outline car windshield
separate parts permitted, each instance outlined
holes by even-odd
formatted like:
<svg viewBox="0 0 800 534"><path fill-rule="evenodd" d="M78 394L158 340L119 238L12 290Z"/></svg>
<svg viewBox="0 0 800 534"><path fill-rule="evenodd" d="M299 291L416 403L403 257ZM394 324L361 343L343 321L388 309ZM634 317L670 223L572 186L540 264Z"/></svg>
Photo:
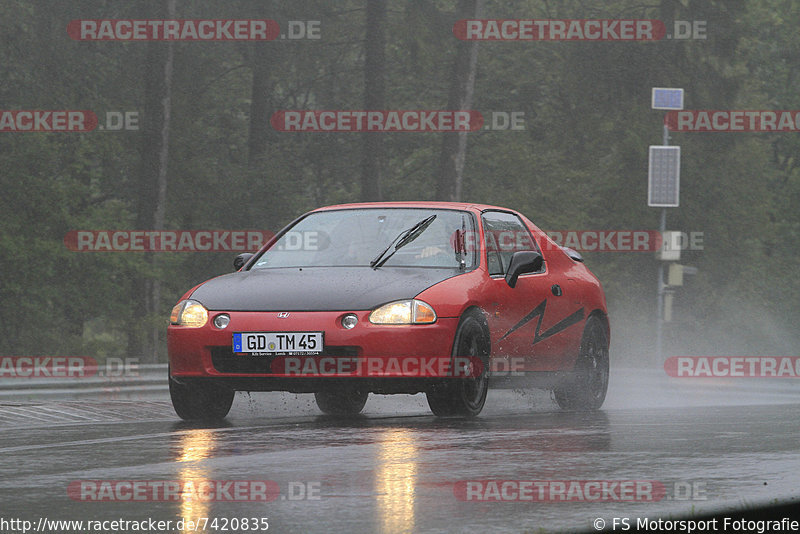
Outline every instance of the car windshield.
<svg viewBox="0 0 800 534"><path fill-rule="evenodd" d="M366 208L314 212L303 218L280 237L254 264L253 269L292 267L369 267L380 254L389 247L383 257L382 267L417 267L428 268L471 269L475 263L475 252L465 252L460 232L473 230L474 222L470 213L456 210L407 208ZM433 215L436 215L413 239L408 240L395 251L398 242L403 243L402 234Z"/></svg>

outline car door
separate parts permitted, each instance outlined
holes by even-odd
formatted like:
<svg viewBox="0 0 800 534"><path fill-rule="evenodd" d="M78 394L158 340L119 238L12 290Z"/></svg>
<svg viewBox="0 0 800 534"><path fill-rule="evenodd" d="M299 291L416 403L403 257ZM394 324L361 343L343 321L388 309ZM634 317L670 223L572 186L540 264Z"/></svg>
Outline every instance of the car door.
<svg viewBox="0 0 800 534"><path fill-rule="evenodd" d="M512 256L516 251L541 251L535 240L520 218L512 212L490 210L482 213L483 238L492 302L489 312L493 346L493 367L497 370L521 370L532 371L557 369L563 345L558 339L570 314L570 300L568 294L568 282L564 276L556 272L545 263L539 271L521 275L513 289L507 284L504 277Z"/></svg>

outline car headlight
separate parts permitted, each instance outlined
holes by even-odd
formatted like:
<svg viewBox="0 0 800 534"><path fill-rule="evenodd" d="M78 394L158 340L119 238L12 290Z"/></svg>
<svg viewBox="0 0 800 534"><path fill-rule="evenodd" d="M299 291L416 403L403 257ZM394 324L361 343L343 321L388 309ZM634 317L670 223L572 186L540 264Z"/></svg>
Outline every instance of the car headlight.
<svg viewBox="0 0 800 534"><path fill-rule="evenodd" d="M204 306L197 301L189 300L185 300L178 303L173 309L170 318L170 323L174 325L179 325L192 328L198 328L204 326L208 320L208 312Z"/></svg>
<svg viewBox="0 0 800 534"><path fill-rule="evenodd" d="M436 314L432 307L428 304L419 300L413 299L388 303L372 311L369 317L370 322L374 324L429 324L436 322Z"/></svg>

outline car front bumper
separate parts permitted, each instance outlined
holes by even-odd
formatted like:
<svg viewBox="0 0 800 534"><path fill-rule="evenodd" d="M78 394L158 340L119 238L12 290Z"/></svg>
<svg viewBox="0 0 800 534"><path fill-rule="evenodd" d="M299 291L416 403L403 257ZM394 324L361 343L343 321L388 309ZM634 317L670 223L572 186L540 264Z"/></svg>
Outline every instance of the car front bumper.
<svg viewBox="0 0 800 534"><path fill-rule="evenodd" d="M449 362L459 318L438 318L435 323L423 325L378 325L368 322L369 311L347 312L290 312L287 317L278 317L278 312L210 311L208 324L200 328L169 325L167 335L170 375L181 382L211 380L237 390L310 392L345 383L358 383L372 391L388 393L422 391L453 372ZM324 332L324 347L321 354L313 356L254 356L233 353L233 334L237 332L313 332ZM353 329L344 329L340 319L349 312L358 316L358 322ZM222 313L230 315L230 322L224 330L214 326L213 318Z"/></svg>

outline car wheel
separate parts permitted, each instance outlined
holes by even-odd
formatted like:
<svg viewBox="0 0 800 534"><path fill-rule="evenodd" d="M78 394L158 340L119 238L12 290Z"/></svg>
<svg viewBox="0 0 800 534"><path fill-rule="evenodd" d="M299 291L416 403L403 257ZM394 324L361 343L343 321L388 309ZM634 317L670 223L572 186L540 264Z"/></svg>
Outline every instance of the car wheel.
<svg viewBox="0 0 800 534"><path fill-rule="evenodd" d="M555 388L553 392L553 396L558 405L563 409L576 410L595 410L601 408L606 395L609 378L609 358L608 343L605 328L600 320L596 317L590 317L585 327L581 342L580 353L575 365L573 376L565 383Z"/></svg>
<svg viewBox="0 0 800 534"><path fill-rule="evenodd" d="M337 389L327 389L315 392L315 399L319 408L323 413L331 415L355 415L361 412L368 398L369 392L352 387Z"/></svg>
<svg viewBox="0 0 800 534"><path fill-rule="evenodd" d="M479 317L475 314L471 314L464 317L460 323L455 336L452 356L456 357L478 359L482 362L482 369L477 377L446 379L426 393L428 403L432 412L438 416L465 416L470 417L478 415L484 406L488 390L488 372L490 345L488 336Z"/></svg>
<svg viewBox="0 0 800 534"><path fill-rule="evenodd" d="M179 417L185 420L219 420L225 418L229 412L236 392L228 388L209 384L204 385L178 382L170 374L169 379L169 390L174 410Z"/></svg>

